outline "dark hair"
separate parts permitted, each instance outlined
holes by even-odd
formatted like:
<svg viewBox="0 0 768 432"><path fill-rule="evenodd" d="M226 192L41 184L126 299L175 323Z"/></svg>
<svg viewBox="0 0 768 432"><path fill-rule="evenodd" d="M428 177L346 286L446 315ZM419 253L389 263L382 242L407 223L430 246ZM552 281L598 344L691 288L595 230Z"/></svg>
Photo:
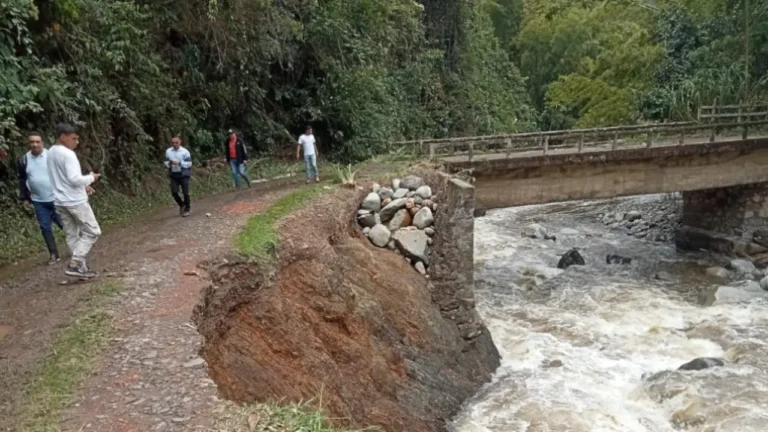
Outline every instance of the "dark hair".
<svg viewBox="0 0 768 432"><path fill-rule="evenodd" d="M32 136L37 136L42 138L42 134L36 131L31 131L27 133L27 138L34 137Z"/></svg>
<svg viewBox="0 0 768 432"><path fill-rule="evenodd" d="M180 140L184 141L183 140L180 134L177 134L173 135L171 139L179 138L179 140Z"/></svg>
<svg viewBox="0 0 768 432"><path fill-rule="evenodd" d="M307 125L305 129L305 131L307 130L311 130L312 128L312 126L308 125Z"/></svg>
<svg viewBox="0 0 768 432"><path fill-rule="evenodd" d="M57 138L62 136L64 135L68 135L77 133L77 132L76 128L72 125L68 123L61 123L57 124L55 129Z"/></svg>

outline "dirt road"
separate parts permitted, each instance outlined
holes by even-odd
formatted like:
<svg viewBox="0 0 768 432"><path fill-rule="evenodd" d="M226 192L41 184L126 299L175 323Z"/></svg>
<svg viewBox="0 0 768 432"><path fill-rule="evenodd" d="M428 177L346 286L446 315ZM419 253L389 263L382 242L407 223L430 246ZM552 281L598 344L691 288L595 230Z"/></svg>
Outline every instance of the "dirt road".
<svg viewBox="0 0 768 432"><path fill-rule="evenodd" d="M286 188L268 191L261 188L217 196L193 203L193 217L180 219L176 210L168 210L105 235L99 241L93 255L92 266L102 272L101 281L111 281L120 286L122 292L109 303L110 320L114 328L107 347L98 357L93 373L77 392L69 409L62 414L61 431L203 431L226 406L217 396L215 385L207 377L203 360L196 355L200 339L189 318L204 282L197 263L232 250L234 236L250 216L261 211L287 192ZM61 286L62 269L39 266L0 282L0 431L16 431L25 400L24 391L38 362L51 353L51 345L62 327L69 323L74 312L89 290L89 285Z"/></svg>

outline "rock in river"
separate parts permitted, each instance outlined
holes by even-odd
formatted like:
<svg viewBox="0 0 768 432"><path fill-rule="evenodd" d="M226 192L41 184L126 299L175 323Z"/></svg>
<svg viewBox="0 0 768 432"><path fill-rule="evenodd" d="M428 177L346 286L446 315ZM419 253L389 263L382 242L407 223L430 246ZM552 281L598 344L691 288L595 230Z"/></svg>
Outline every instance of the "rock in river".
<svg viewBox="0 0 768 432"><path fill-rule="evenodd" d="M523 236L535 239L556 240L556 236L550 236L546 228L545 228L539 224L532 224L525 227L522 232Z"/></svg>
<svg viewBox="0 0 768 432"><path fill-rule="evenodd" d="M423 230L433 225L434 221L434 217L430 208L424 207L417 213L413 220L413 224L418 228Z"/></svg>
<svg viewBox="0 0 768 432"><path fill-rule="evenodd" d="M387 222L392 219L396 213L405 207L407 203L408 199L406 198L399 198L401 199L394 200L387 205L380 211L379 215L382 222Z"/></svg>
<svg viewBox="0 0 768 432"><path fill-rule="evenodd" d="M378 247L382 248L386 247L390 239L391 235L390 231L384 225L380 224L372 228L368 235L372 243Z"/></svg>
<svg viewBox="0 0 768 432"><path fill-rule="evenodd" d="M698 358L679 367L678 370L687 371L695 371L702 370L714 367L721 367L725 364L723 360L718 358Z"/></svg>
<svg viewBox="0 0 768 432"><path fill-rule="evenodd" d="M730 273L727 269L720 267L711 267L706 269L706 274L709 276L718 278L722 279L726 279L728 278Z"/></svg>
<svg viewBox="0 0 768 432"><path fill-rule="evenodd" d="M742 259L733 259L729 264L729 268L741 274L746 275L750 275L758 271L754 264L750 261Z"/></svg>
<svg viewBox="0 0 768 432"><path fill-rule="evenodd" d="M619 255L607 255L606 258L606 263L609 264L617 264L626 265L631 264L632 259L631 258L623 257Z"/></svg>
<svg viewBox="0 0 768 432"><path fill-rule="evenodd" d="M428 252L428 237L425 232L414 227L410 227L408 228L400 229L394 233L393 238L398 248L406 257L418 262L419 261L425 263L425 265L429 265Z"/></svg>
<svg viewBox="0 0 768 432"><path fill-rule="evenodd" d="M381 208L381 197L376 193L369 193L366 197L362 202L361 209L365 210L369 210L373 212L379 212Z"/></svg>
<svg viewBox="0 0 768 432"><path fill-rule="evenodd" d="M566 269L574 265L578 265L582 266L586 264L583 258L580 254L577 249L572 249L563 255L560 260L557 266L560 269Z"/></svg>

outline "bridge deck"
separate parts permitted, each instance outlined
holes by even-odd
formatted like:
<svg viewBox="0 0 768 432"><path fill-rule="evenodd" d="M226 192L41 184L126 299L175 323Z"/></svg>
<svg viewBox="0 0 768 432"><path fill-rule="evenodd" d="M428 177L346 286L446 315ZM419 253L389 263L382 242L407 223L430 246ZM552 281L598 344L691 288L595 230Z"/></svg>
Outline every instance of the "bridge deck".
<svg viewBox="0 0 768 432"><path fill-rule="evenodd" d="M647 148L644 143L637 144L621 145L614 151L611 144L608 143L603 145L589 144L585 145L581 151L577 148L573 147L561 148L549 148L547 152L547 156L557 156L573 154L582 154L597 153L609 151L619 152L623 150L633 150ZM471 162L495 161L509 159L523 159L543 156L543 149L539 147L526 151L521 151L513 152L508 155L502 152L491 152L483 153L476 151L472 156ZM445 156L441 155L437 157L438 161L448 164L465 164L470 161L469 156L465 153L451 156L447 155ZM706 144L710 144L709 137L688 137L689 142L685 142L684 147ZM670 139L657 142L654 142L652 148L676 147L681 146L677 140ZM718 136L715 142L719 143L738 142L743 141L742 135L734 136ZM768 138L768 135L763 134L758 136L750 136L750 139Z"/></svg>

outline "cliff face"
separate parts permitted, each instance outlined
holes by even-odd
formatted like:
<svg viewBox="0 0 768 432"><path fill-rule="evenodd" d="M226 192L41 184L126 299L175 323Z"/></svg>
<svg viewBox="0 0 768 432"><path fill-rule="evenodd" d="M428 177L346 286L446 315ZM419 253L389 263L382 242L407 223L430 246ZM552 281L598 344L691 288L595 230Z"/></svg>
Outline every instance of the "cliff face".
<svg viewBox="0 0 768 432"><path fill-rule="evenodd" d="M363 192L345 190L317 199L313 204L281 221L279 232L281 240L276 267L266 275L254 265L235 261L222 261L208 269L213 282L203 293L193 317L206 341L201 351L224 397L239 401L289 400L294 401L314 399L342 426L379 426L388 431L441 431L463 402L489 380L499 361L497 350L474 308L471 280L471 227L468 264L455 262L466 258L467 239L451 244L451 230L466 230L464 212L472 219L471 185L464 193L442 177L436 177L438 193L445 193L444 206L450 205L449 195L470 197L457 214L446 208L438 213L437 228L446 238L435 238L435 275L431 281L421 276L396 253L374 248L352 223Z"/></svg>

